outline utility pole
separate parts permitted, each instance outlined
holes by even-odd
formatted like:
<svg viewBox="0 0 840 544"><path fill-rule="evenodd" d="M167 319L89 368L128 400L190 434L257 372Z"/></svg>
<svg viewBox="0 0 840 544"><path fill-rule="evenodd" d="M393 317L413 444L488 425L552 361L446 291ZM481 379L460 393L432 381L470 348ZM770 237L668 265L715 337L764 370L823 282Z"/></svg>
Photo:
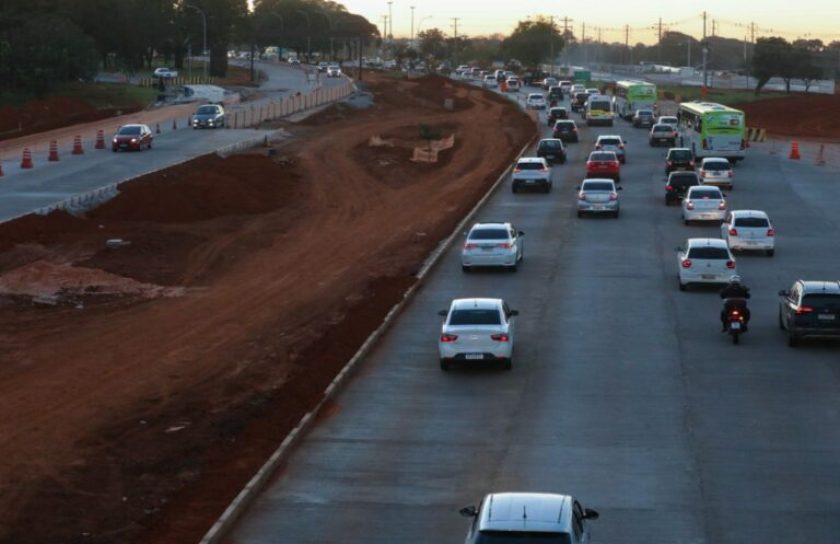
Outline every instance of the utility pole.
<svg viewBox="0 0 840 544"><path fill-rule="evenodd" d="M712 37L715 37L716 35L716 20L713 19L712 22Z"/></svg>
<svg viewBox="0 0 840 544"><path fill-rule="evenodd" d="M662 62L662 19L660 16L658 23L658 58L660 65Z"/></svg>
<svg viewBox="0 0 840 544"><path fill-rule="evenodd" d="M415 6L410 6L411 14L411 20L410 41L410 47L414 48L414 22Z"/></svg>
<svg viewBox="0 0 840 544"><path fill-rule="evenodd" d="M550 32L549 36L550 44L550 76L554 76L554 66L555 62L554 47L554 17L550 15Z"/></svg>
<svg viewBox="0 0 840 544"><path fill-rule="evenodd" d="M588 57L587 53L586 44L586 26L585 22L582 22L581 45L582 50L583 48L584 58L584 64L586 64L588 59L586 58Z"/></svg>
<svg viewBox="0 0 840 544"><path fill-rule="evenodd" d="M702 52L702 72L703 88L707 87L708 80L707 77L707 55L708 51L707 34L707 14L704 10L703 15L703 29Z"/></svg>
<svg viewBox="0 0 840 544"><path fill-rule="evenodd" d="M461 18L455 17L452 18L454 30L453 47L453 65L457 67L457 58L458 36L458 23Z"/></svg>
<svg viewBox="0 0 840 544"><path fill-rule="evenodd" d="M389 28L388 33L389 41L393 41L393 28L392 5L394 1L390 0L387 2L388 6L388 22Z"/></svg>
<svg viewBox="0 0 840 544"><path fill-rule="evenodd" d="M625 24L625 45L627 52L628 64L632 64L632 59L629 46L629 30L630 28L628 23L626 26Z"/></svg>
<svg viewBox="0 0 840 544"><path fill-rule="evenodd" d="M574 21L567 16L563 16L563 26L564 24L563 37L564 43L568 41L568 37L569 33L568 26L570 22ZM564 52L565 64L568 69L569 65L568 54L569 47L564 47Z"/></svg>

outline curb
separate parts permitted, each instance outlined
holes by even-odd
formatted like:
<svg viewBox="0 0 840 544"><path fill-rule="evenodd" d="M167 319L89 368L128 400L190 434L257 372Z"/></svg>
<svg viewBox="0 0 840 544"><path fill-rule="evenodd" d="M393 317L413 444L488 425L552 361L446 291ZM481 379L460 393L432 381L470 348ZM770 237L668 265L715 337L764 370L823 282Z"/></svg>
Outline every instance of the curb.
<svg viewBox="0 0 840 544"><path fill-rule="evenodd" d="M293 449L309 429L326 403L340 392L359 363L371 350L378 341L391 326L406 305L423 284L430 271L439 263L444 253L461 233L466 223L473 218L504 181L512 169L512 165L507 167L495 182L475 205L456 226L451 234L438 245L415 276L419 280L407 290L400 301L392 307L378 328L370 334L363 344L341 370L324 391L323 397L313 409L306 413L269 458L245 486L217 520L201 540L199 544L221 544L243 513L265 487L281 463L288 459ZM516 154L518 159L534 142L534 137Z"/></svg>

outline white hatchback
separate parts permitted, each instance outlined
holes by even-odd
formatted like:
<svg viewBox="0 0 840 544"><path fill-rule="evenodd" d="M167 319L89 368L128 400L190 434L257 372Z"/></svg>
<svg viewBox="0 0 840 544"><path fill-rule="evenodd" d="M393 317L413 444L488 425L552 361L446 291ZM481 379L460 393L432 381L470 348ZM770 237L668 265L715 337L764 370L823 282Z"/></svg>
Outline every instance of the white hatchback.
<svg viewBox="0 0 840 544"><path fill-rule="evenodd" d="M733 184L734 172L731 163L726 158L717 158L707 157L702 160L698 174L700 179L700 183L704 185L710 185L726 187L730 190L733 189Z"/></svg>
<svg viewBox="0 0 840 544"><path fill-rule="evenodd" d="M514 318L519 312L510 309L504 300L493 298L468 298L452 300L449 310L441 310L438 314L445 317L438 342L441 370L448 370L453 362L477 363L498 362L507 370L511 369L514 340Z"/></svg>
<svg viewBox="0 0 840 544"><path fill-rule="evenodd" d="M461 264L463 272L469 272L473 267L486 266L506 267L508 270L515 271L519 262L524 257L524 233L516 229L513 224L506 222L495 222L493 223L478 223L474 224L467 235L461 256Z"/></svg>
<svg viewBox="0 0 840 544"><path fill-rule="evenodd" d="M775 231L768 216L764 211L754 210L734 210L729 212L721 225L721 236L727 243L730 250L757 250L764 251L766 255L770 256L774 255L775 247Z"/></svg>
<svg viewBox="0 0 840 544"><path fill-rule="evenodd" d="M677 248L677 260L679 288L684 291L691 284L723 284L728 282L733 275L737 275L736 262L724 240L709 238L689 238L684 247Z"/></svg>
<svg viewBox="0 0 840 544"><path fill-rule="evenodd" d="M545 109L547 104L544 95L540 93L531 93L527 96L526 103L526 108L531 109Z"/></svg>
<svg viewBox="0 0 840 544"><path fill-rule="evenodd" d="M682 219L687 226L692 221L723 221L726 215L727 207L725 196L718 187L698 185L690 187L682 201Z"/></svg>

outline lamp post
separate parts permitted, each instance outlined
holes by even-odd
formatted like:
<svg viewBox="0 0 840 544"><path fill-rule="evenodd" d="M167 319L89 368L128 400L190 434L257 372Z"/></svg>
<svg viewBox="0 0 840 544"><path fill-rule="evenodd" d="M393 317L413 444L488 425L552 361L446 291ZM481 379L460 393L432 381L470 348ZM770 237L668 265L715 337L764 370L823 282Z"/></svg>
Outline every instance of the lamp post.
<svg viewBox="0 0 840 544"><path fill-rule="evenodd" d="M414 20L415 6L410 6L411 14L411 20L410 41L410 45L413 49L414 45Z"/></svg>
<svg viewBox="0 0 840 544"><path fill-rule="evenodd" d="M203 24L203 55L207 55L207 20L205 12L201 9L194 5L185 3L184 6L195 10L201 15ZM208 70L209 58L204 62L204 77L206 82L208 75Z"/></svg>
<svg viewBox="0 0 840 544"><path fill-rule="evenodd" d="M387 38L388 36L389 41L393 41L393 28L392 5L394 1L390 0L387 2L388 6L388 22L389 26Z"/></svg>
<svg viewBox="0 0 840 544"><path fill-rule="evenodd" d="M311 62L311 27L309 15L308 13L299 9L295 11L301 14L305 17L307 24L307 63Z"/></svg>

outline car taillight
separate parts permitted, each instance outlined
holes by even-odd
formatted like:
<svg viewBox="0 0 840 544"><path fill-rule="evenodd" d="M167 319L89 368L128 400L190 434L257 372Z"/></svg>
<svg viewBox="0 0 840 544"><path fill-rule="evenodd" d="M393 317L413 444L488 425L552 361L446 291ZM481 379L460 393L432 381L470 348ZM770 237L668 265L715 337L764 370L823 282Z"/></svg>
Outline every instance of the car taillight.
<svg viewBox="0 0 840 544"><path fill-rule="evenodd" d="M695 162L694 160L690 160L689 162L689 166L690 168L694 168L695 166Z"/></svg>
<svg viewBox="0 0 840 544"><path fill-rule="evenodd" d="M595 149L599 150L603 147L600 144L596 144Z"/></svg>
<svg viewBox="0 0 840 544"><path fill-rule="evenodd" d="M614 192L610 194L610 200L613 201L617 200L618 198L618 194Z"/></svg>
<svg viewBox="0 0 840 544"><path fill-rule="evenodd" d="M730 317L733 317L738 318L740 314L739 310L737 309L732 309L730 312Z"/></svg>
<svg viewBox="0 0 840 544"><path fill-rule="evenodd" d="M689 200L687 201L686 202L686 209L691 210L693 210L695 207L693 202Z"/></svg>
<svg viewBox="0 0 840 544"><path fill-rule="evenodd" d="M505 334L493 334L495 335L491 335L491 339L495 341L502 342L508 342L509 340L509 335Z"/></svg>
<svg viewBox="0 0 840 544"><path fill-rule="evenodd" d="M456 341L458 337L457 335L443 334L440 337L440 341L446 343L448 343Z"/></svg>
<svg viewBox="0 0 840 544"><path fill-rule="evenodd" d="M728 232L730 236L738 236L738 233L736 228L730 228Z"/></svg>
<svg viewBox="0 0 840 544"><path fill-rule="evenodd" d="M726 208L726 202L725 200L721 200L718 205L719 210L725 210Z"/></svg>
<svg viewBox="0 0 840 544"><path fill-rule="evenodd" d="M686 269L690 268L692 265L692 261L689 259L683 259L681 262L681 266Z"/></svg>
<svg viewBox="0 0 840 544"><path fill-rule="evenodd" d="M671 166L673 165L673 162L669 160L667 162L666 160L666 165L670 167Z"/></svg>
<svg viewBox="0 0 840 544"><path fill-rule="evenodd" d="M624 149L624 144L619 144L619 146L617 146L621 149Z"/></svg>
<svg viewBox="0 0 840 544"><path fill-rule="evenodd" d="M509 242L504 242L506 243L502 243L496 244L496 246L497 248L508 249L512 248L512 244Z"/></svg>
<svg viewBox="0 0 840 544"><path fill-rule="evenodd" d="M705 138L703 138L702 141L702 148L704 149L708 149L707 139Z"/></svg>
<svg viewBox="0 0 840 544"><path fill-rule="evenodd" d="M746 148L746 141L747 140L743 139L741 141L740 149L743 150Z"/></svg>
<svg viewBox="0 0 840 544"><path fill-rule="evenodd" d="M470 250L471 249L475 249L479 247L479 245L474 243L465 243L464 245L464 249Z"/></svg>
<svg viewBox="0 0 840 544"><path fill-rule="evenodd" d="M577 128L575 127L573 127L572 130L572 132L577 132Z"/></svg>
<svg viewBox="0 0 840 544"><path fill-rule="evenodd" d="M798 315L804 314L806 313L810 313L814 311L813 307L803 305L796 309L795 313Z"/></svg>
<svg viewBox="0 0 840 544"><path fill-rule="evenodd" d="M775 231L773 228L769 228L767 231L766 236L770 237L774 237L775 235Z"/></svg>
<svg viewBox="0 0 840 544"><path fill-rule="evenodd" d="M731 260L726 261L726 265L727 269L735 269L736 265L735 261Z"/></svg>
<svg viewBox="0 0 840 544"><path fill-rule="evenodd" d="M674 190L675 189L671 186L670 185L666 185L666 192L673 192Z"/></svg>
<svg viewBox="0 0 840 544"><path fill-rule="evenodd" d="M732 178L733 176L734 178L734 172L730 170L729 172L728 170L728 177Z"/></svg>
<svg viewBox="0 0 840 544"><path fill-rule="evenodd" d="M706 175L706 171L701 169L699 173L700 177L705 177Z"/></svg>
<svg viewBox="0 0 840 544"><path fill-rule="evenodd" d="M586 200L586 195L582 190L578 195L579 200Z"/></svg>
<svg viewBox="0 0 840 544"><path fill-rule="evenodd" d="M514 173L518 173L522 171L522 169L517 167L518 168L514 168Z"/></svg>

